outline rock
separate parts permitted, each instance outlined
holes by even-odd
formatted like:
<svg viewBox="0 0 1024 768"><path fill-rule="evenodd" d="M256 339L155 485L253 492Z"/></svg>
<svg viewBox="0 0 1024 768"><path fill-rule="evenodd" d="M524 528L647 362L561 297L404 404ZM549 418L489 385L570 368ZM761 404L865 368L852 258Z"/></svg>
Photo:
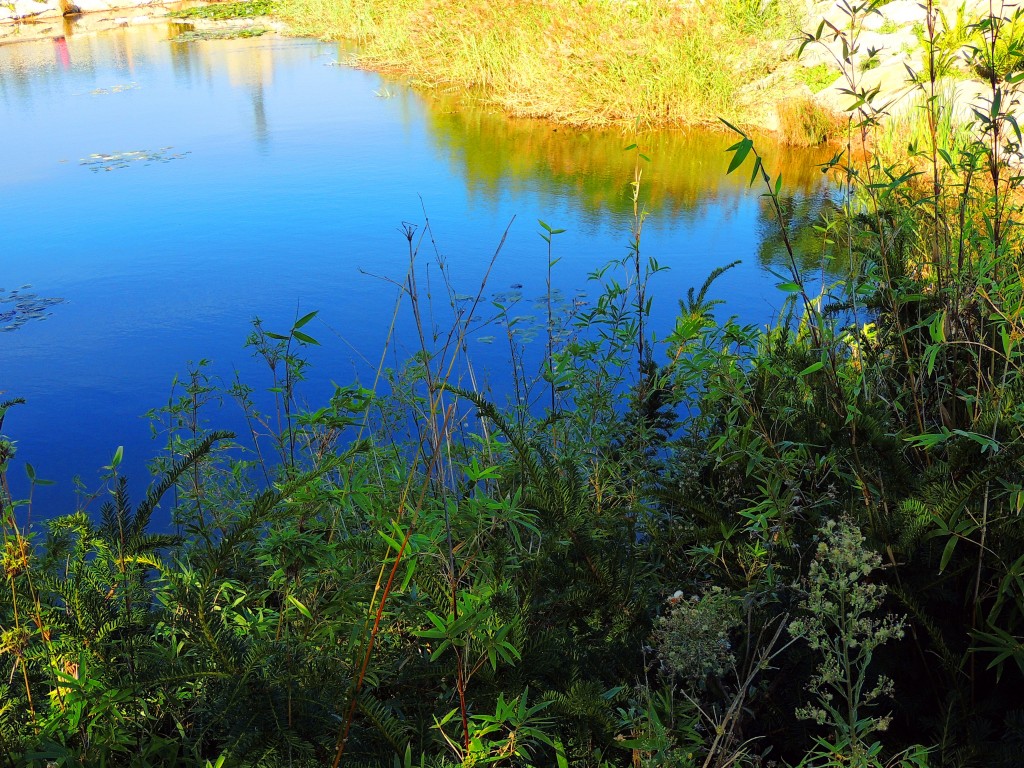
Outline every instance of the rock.
<svg viewBox="0 0 1024 768"><path fill-rule="evenodd" d="M0 8L0 21L17 21L60 16L61 12L57 0L15 0L15 2L6 4Z"/></svg>
<svg viewBox="0 0 1024 768"><path fill-rule="evenodd" d="M90 13L95 12L108 11L120 5L116 0L78 0L78 5L82 13Z"/></svg>
<svg viewBox="0 0 1024 768"><path fill-rule="evenodd" d="M887 3L879 9L879 13L870 14L865 21L865 26L869 28L876 24L876 28L882 26L887 22L901 26L910 26L916 23L925 23L925 9L915 0L894 0L894 2Z"/></svg>

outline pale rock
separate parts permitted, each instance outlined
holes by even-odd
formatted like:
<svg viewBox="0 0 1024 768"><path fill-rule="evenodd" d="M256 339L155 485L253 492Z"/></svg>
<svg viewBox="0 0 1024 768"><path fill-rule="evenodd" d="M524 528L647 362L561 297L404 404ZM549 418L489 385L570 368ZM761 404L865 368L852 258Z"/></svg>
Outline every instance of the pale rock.
<svg viewBox="0 0 1024 768"><path fill-rule="evenodd" d="M0 6L0 21L16 21L29 19L44 18L61 15L60 9L56 0L48 0L41 2L34 0L16 0L12 3L6 3Z"/></svg>
<svg viewBox="0 0 1024 768"><path fill-rule="evenodd" d="M118 7L118 3L106 0L76 0L76 4L83 13L100 12L108 11L115 7Z"/></svg>
<svg viewBox="0 0 1024 768"><path fill-rule="evenodd" d="M925 20L925 9L915 0L896 0L881 7L878 13L869 14L864 20L864 28L871 30L877 30L888 23L909 27L917 23L923 24Z"/></svg>

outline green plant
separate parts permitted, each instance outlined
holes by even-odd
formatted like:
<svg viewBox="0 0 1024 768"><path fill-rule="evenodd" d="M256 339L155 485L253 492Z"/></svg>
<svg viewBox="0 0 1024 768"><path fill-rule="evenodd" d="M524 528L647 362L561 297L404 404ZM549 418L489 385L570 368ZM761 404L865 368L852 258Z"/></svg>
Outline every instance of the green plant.
<svg viewBox="0 0 1024 768"><path fill-rule="evenodd" d="M815 146L835 138L838 132L840 119L828 110L809 98L796 97L778 106L777 111L780 135L785 142L800 146Z"/></svg>
<svg viewBox="0 0 1024 768"><path fill-rule="evenodd" d="M877 68L881 65L881 59L875 54L870 56L862 61L859 66L862 73L865 73Z"/></svg>
<svg viewBox="0 0 1024 768"><path fill-rule="evenodd" d="M660 659L669 671L670 676L676 676L692 687L703 687L709 674L720 677L733 669L736 663L731 635L742 625L739 601L719 587L713 587L708 592L688 598L679 593L670 599L668 613L659 620L652 641Z"/></svg>
<svg viewBox="0 0 1024 768"><path fill-rule="evenodd" d="M179 10L173 13L174 18L195 19L208 19L219 20L239 18L248 18L272 15L278 10L278 4L273 0L246 0L242 2L214 3L207 5Z"/></svg>
<svg viewBox="0 0 1024 768"><path fill-rule="evenodd" d="M801 81L806 84L813 94L816 94L828 87L838 80L841 76L838 70L826 63L821 62L809 67L801 67L798 71L798 75Z"/></svg>
<svg viewBox="0 0 1024 768"><path fill-rule="evenodd" d="M461 744L447 736L443 728L459 711L453 710L435 721L435 726L463 768L470 768L477 765L514 764L531 757L538 745L546 745L554 749L560 764L565 762L564 749L544 730L551 725L551 720L538 714L551 705L549 700L528 706L528 689L519 697L506 701L504 695L499 693L493 714L474 715L469 722L469 731L465 742Z"/></svg>
<svg viewBox="0 0 1024 768"><path fill-rule="evenodd" d="M865 547L863 535L851 521L843 519L838 522L829 520L820 531L821 539L811 563L807 579L806 594L801 603L804 616L793 621L788 628L791 635L805 640L809 648L821 656L809 686L814 701L797 711L798 716L830 727L839 743L847 745L855 759L863 753L872 734L887 729L891 717L866 714L883 699L892 695L894 685L888 677L875 675L870 668L877 649L891 640L903 638L905 619L888 615L880 618L876 615L886 595L884 586L867 581L880 566L882 557Z"/></svg>

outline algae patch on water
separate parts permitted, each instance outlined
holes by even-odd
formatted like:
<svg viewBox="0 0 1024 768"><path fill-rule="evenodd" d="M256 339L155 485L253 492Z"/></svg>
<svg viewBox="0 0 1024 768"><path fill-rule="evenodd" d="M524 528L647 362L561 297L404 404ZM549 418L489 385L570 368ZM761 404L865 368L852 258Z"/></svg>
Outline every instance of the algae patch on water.
<svg viewBox="0 0 1024 768"><path fill-rule="evenodd" d="M31 320L42 320L53 314L48 311L50 307L64 302L64 298L42 297L34 293L25 293L33 286L25 285L20 288L8 291L0 287L0 332L10 332L18 329Z"/></svg>
<svg viewBox="0 0 1024 768"><path fill-rule="evenodd" d="M131 90L137 89L140 86L134 82L129 82L131 83L119 84L104 88L96 88L89 92L89 95L96 96L120 93Z"/></svg>
<svg viewBox="0 0 1024 768"><path fill-rule="evenodd" d="M265 34L271 30L260 27L244 27L242 28L231 28L196 30L183 32L169 41L175 43L204 41L211 40L225 40L258 37Z"/></svg>

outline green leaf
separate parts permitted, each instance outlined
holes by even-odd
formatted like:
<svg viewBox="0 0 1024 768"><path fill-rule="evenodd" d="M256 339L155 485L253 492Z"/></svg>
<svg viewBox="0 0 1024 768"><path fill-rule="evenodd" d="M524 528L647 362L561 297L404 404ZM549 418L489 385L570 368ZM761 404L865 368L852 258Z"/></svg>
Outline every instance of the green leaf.
<svg viewBox="0 0 1024 768"><path fill-rule="evenodd" d="M799 293L801 289L800 285L794 282L785 282L777 285L777 288L783 291L790 293Z"/></svg>
<svg viewBox="0 0 1024 768"><path fill-rule="evenodd" d="M940 573L945 570L951 558L957 543L959 539L955 536L951 536L944 549L940 560L939 569Z"/></svg>
<svg viewBox="0 0 1024 768"><path fill-rule="evenodd" d="M302 615L311 620L313 619L312 614L307 607L292 595L287 596L288 601L296 607Z"/></svg>
<svg viewBox="0 0 1024 768"><path fill-rule="evenodd" d="M393 549L397 552L401 551L402 548L400 543L395 539L391 537L382 531L378 530L378 535Z"/></svg>
<svg viewBox="0 0 1024 768"><path fill-rule="evenodd" d="M825 365L821 360L817 362L813 363L807 367L798 374L798 377L803 377L819 370Z"/></svg>
<svg viewBox="0 0 1024 768"><path fill-rule="evenodd" d="M554 744L556 760L556 768L569 768L569 762L568 762L564 746L560 740L555 739Z"/></svg>
<svg viewBox="0 0 1024 768"><path fill-rule="evenodd" d="M319 342L315 339L301 332L297 331L293 331L294 338L302 342L313 345L319 345Z"/></svg>
<svg viewBox="0 0 1024 768"><path fill-rule="evenodd" d="M720 117L719 120L731 130L736 133L745 138L746 138L746 134L741 130L724 119Z"/></svg>
<svg viewBox="0 0 1024 768"><path fill-rule="evenodd" d="M293 326L293 330L299 329L303 327L315 317L318 313L318 311L313 311L298 320Z"/></svg>
<svg viewBox="0 0 1024 768"><path fill-rule="evenodd" d="M940 347L937 343L926 348L926 369L929 376L933 373L934 368Z"/></svg>
<svg viewBox="0 0 1024 768"><path fill-rule="evenodd" d="M431 611L427 611L427 617L435 626L440 632L445 633L446 631L446 624L444 620L439 616Z"/></svg>
<svg viewBox="0 0 1024 768"><path fill-rule="evenodd" d="M406 592L408 588L416 569L416 558L408 558L406 573L399 588L399 592Z"/></svg>
<svg viewBox="0 0 1024 768"><path fill-rule="evenodd" d="M753 141L745 137L739 142L731 147L729 151L733 151L734 155L726 173L730 174L742 165L753 146Z"/></svg>

